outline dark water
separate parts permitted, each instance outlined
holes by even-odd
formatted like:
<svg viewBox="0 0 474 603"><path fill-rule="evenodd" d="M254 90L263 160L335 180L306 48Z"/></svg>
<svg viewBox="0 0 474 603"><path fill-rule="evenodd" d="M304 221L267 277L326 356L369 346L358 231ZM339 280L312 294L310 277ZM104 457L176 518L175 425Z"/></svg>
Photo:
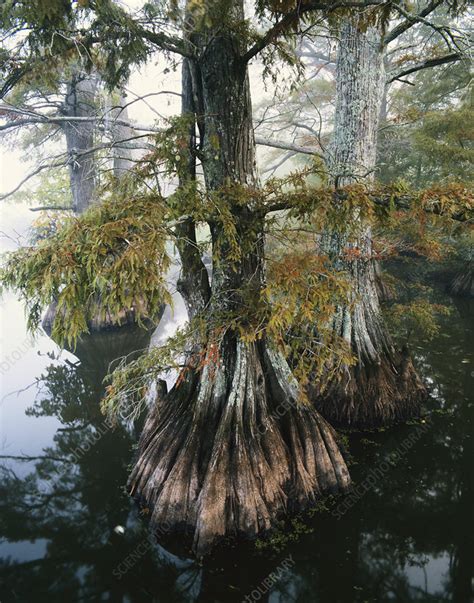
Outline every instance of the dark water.
<svg viewBox="0 0 474 603"><path fill-rule="evenodd" d="M4 381L0 454L44 456L27 462L3 458L0 480L0 602L73 602L77 601L156 602L194 601L198 602L267 601L271 603L304 602L471 602L474 555L474 454L473 431L474 349L472 308L458 302L450 316L444 317L441 332L432 342L415 341L418 366L431 385L435 398L429 403L427 423L408 425L384 432L351 438L350 449L355 461L351 468L357 491L351 499L334 503L326 511L319 509L307 522L295 521L292 529L276 537L271 547L241 546L220 551L202 565L174 556L148 538L146 528L124 491L136 436L121 429L108 429L99 410L103 378L112 359L146 346L150 335L136 330L87 338L75 355L62 352L45 336L32 346L27 342L21 315L9 310L3 336L11 343L0 370ZM14 395L4 396L35 382L33 386Z"/></svg>

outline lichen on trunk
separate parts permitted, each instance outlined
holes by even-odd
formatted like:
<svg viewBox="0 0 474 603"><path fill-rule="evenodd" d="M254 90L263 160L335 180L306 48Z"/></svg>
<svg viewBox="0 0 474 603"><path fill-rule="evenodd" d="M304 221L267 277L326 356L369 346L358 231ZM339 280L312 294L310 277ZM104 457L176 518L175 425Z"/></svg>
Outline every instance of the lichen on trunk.
<svg viewBox="0 0 474 603"><path fill-rule="evenodd" d="M383 319L378 296L371 228L355 210L348 230L328 231L321 239L322 250L338 268L344 270L348 277L351 291L346 305L339 305L334 313L332 328L335 336L344 338L351 350L356 363L330 382L313 382L311 393L317 407L328 420L344 427L370 428L388 424L417 414L426 392L408 356L395 350ZM328 162L336 189L357 182L369 182L373 180L376 161L376 146L378 126L385 81L381 24L368 23L363 15L354 14L344 18L341 27L337 66L334 138Z"/></svg>

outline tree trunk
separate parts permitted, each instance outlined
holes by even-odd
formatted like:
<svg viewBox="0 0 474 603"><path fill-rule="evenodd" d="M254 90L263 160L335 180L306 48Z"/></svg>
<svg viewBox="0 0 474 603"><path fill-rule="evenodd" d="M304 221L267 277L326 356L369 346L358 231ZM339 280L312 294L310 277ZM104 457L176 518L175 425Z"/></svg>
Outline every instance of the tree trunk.
<svg viewBox="0 0 474 603"><path fill-rule="evenodd" d="M387 302L394 301L397 297L396 292L392 284L387 281L384 275L380 262L376 261L374 263L374 269L376 288L378 297L380 302Z"/></svg>
<svg viewBox="0 0 474 603"><path fill-rule="evenodd" d="M82 213L90 206L93 201L97 182L95 156L94 152L86 152L94 148L94 134L95 124L93 120L89 122L74 122L66 123L63 128L66 139L71 190L73 199L73 212ZM76 71L68 85L64 106L64 115L71 117L92 117L96 115L96 106L95 106L98 81L95 76L88 76Z"/></svg>
<svg viewBox="0 0 474 603"><path fill-rule="evenodd" d="M79 214L87 210L94 201L98 177L97 173L96 156L93 152L83 153L94 148L94 133L96 126L94 121L73 121L63 126L69 159L70 186L73 200L73 211ZM71 117L95 117L97 113L97 95L100 79L95 75L87 75L77 69L68 85L64 106L64 114ZM92 316L87 325L90 333L114 330L137 324L137 308L125 308L120 312L113 314L106 308L104 308L100 299L95 297L89 301ZM133 163L130 149L116 148L114 152L114 172L119 177L132 167ZM53 302L49 306L42 321L42 326L47 334L51 335L57 314L57 303ZM133 129L112 123L112 138L117 142L133 135ZM144 325L148 330L156 327L165 309L164 304L155 316L144 319ZM116 119L127 120L126 108L121 114L119 109L113 109L112 116ZM121 102L125 102L121 96Z"/></svg>
<svg viewBox="0 0 474 603"><path fill-rule="evenodd" d="M337 379L313 388L317 408L330 421L345 427L370 428L405 419L418 413L421 400L425 397L425 391L407 355L402 356L395 351L383 319L377 293L372 246L371 228L354 214L355 233L328 232L322 239L322 249L338 268L342 268L349 277L351 292L348 304L337 308L333 320L334 335L344 338L358 362ZM381 26L364 23L364 16L350 16L342 24L337 64L336 99L334 138L329 164L336 188L356 182L370 182L374 176L377 134L385 78L383 61Z"/></svg>
<svg viewBox="0 0 474 603"><path fill-rule="evenodd" d="M177 246L181 261L181 272L177 284L177 290L183 298L190 320L203 313L208 305L211 295L208 272L203 262L197 243L195 222L189 219L177 225L175 229ZM193 91L193 72L195 68L189 59L184 59L182 69L182 115L203 116L203 106L197 106L199 100ZM196 159L194 151L196 144L196 125L193 119L189 132L189 145L188 173L181 185L187 180L196 180Z"/></svg>
<svg viewBox="0 0 474 603"><path fill-rule="evenodd" d="M349 484L347 468L337 445L334 431L314 409L300 401L300 391L284 358L268 340L248 341L226 323L217 333L211 328L222 315L246 316L254 300L259 301L264 276L262 263L263 223L258 222L250 204L240 205L229 201L229 208L234 217L237 241L243 253L240 258L231 262L227 256L228 241L221 224L215 222L210 224L215 255L219 249L219 259L214 263L211 296L206 314L209 326L209 340L202 354L199 370L190 365L165 399L151 410L140 441L138 458L130 479L130 491L151 511L151 523L167 532L181 529L193 536L193 551L202 556L220 537L241 535L251 537L271 528L286 511L302 507L325 493L343 491ZM199 34L193 41L199 50L199 57L193 66L193 91L203 109L204 118L201 126L202 162L207 190L211 192L232 184L256 186L255 151L247 66L242 62L238 32L217 28L217 21L212 28ZM235 18L243 18L243 1L232 4ZM212 23L217 12L208 16Z"/></svg>
<svg viewBox="0 0 474 603"><path fill-rule="evenodd" d="M111 141L114 146L112 147L113 161L113 170L115 177L120 178L125 175L134 167L135 163L133 159L133 151L129 146L134 143L132 139L135 135L134 128L130 125L126 125L122 123L115 123L119 120L124 123L129 121L127 104L127 100L125 95L121 90L119 98L118 106L114 106L110 112L110 129Z"/></svg>

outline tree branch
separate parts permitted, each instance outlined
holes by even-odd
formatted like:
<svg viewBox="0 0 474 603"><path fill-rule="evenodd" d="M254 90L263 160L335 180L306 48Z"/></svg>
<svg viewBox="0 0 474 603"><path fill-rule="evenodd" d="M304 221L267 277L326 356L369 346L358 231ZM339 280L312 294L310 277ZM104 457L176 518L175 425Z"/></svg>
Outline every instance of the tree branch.
<svg viewBox="0 0 474 603"><path fill-rule="evenodd" d="M71 207L61 206L40 206L38 207L30 208L30 212L48 211L52 210L57 211L72 211L73 209L71 205Z"/></svg>
<svg viewBox="0 0 474 603"><path fill-rule="evenodd" d="M43 171L43 170L67 166L71 160L71 154L63 153L52 158L52 163L44 163L40 165L22 179L13 189L6 193L0 195L0 201L5 199L17 192L23 185L35 176ZM144 147L131 144L123 144L130 141L146 137L148 134L144 134L97 145L93 147L76 152L74 157L83 157L100 150L116 148L127 148L131 149L138 148L140 149ZM147 146L152 150L155 148L152 144Z"/></svg>
<svg viewBox="0 0 474 603"><path fill-rule="evenodd" d="M312 11L320 10L327 14L335 11L340 8L366 8L386 4L386 0L363 0L361 1L342 1L330 3L326 2L308 2L303 4L298 1L296 8L288 12L262 35L247 51L242 57L243 62L248 62L274 41L278 36L286 31L293 23L304 15Z"/></svg>
<svg viewBox="0 0 474 603"><path fill-rule="evenodd" d="M25 115L25 118L17 121L14 120L0 126L0 131L13 128L16 126L46 123L56 124L61 126L65 124L72 123L103 122L107 119L101 116L96 117L92 116L72 116L50 115L38 113L23 109L6 105L0 105L0 118L9 113L21 115ZM112 119L114 125L120 125L133 128L134 130L156 133L164 132L163 128L152 127L142 124L136 124L128 120Z"/></svg>
<svg viewBox="0 0 474 603"><path fill-rule="evenodd" d="M32 461L43 460L49 460L68 463L72 463L75 461L66 458L58 457L47 455L39 456L17 455L0 455L0 459L4 459L24 461L28 462Z"/></svg>
<svg viewBox="0 0 474 603"><path fill-rule="evenodd" d="M443 0L433 0L421 11L416 15L411 16L405 15L405 20L385 35L384 40L384 46L387 45L416 24L418 23L432 12L443 3Z"/></svg>
<svg viewBox="0 0 474 603"><path fill-rule="evenodd" d="M458 61L464 57L459 53L451 53L443 56L425 60L425 61L415 64L391 77L387 81L387 83L391 83L413 73L426 69L431 68L436 66Z"/></svg>
<svg viewBox="0 0 474 603"><path fill-rule="evenodd" d="M155 46L165 51L174 53L186 57L192 58L194 55L190 46L184 39L168 35L162 32L151 31L143 27L136 21L130 19L131 27L107 32L108 38L119 41L123 37L126 42L131 35L140 36ZM89 32L84 35L78 36L78 32L70 30L68 31L58 31L53 33L62 36L67 42L61 48L61 54L66 56L68 52L81 47L87 52L96 44L104 44L103 34L99 35L93 32ZM0 98L2 98L20 81L28 74L33 72L39 61L30 56L25 58L23 64L12 70L10 74L4 81L0 89Z"/></svg>
<svg viewBox="0 0 474 603"><path fill-rule="evenodd" d="M446 210L443 204L444 193L449 196L450 190L445 191L440 191L438 195L435 192L428 203L424 203L420 208L425 212L435 215L448 217L453 220L469 224L474 224L474 206L471 201L471 207L464 207L458 211ZM393 206L397 209L404 210L409 210L413 208L413 203L417 201L420 197L420 193L408 193L394 194L390 192L386 194L372 193L369 192L365 193L367 198L376 206L383 207L388 209ZM264 214L279 211L294 209L301 198L301 194L295 193L296 202L292 202L292 193L285 193L281 201L276 201L265 206L263 209ZM338 191L334 190L333 195L341 200L344 194L343 190ZM313 197L317 207L318 195L317 190L314 190Z"/></svg>
<svg viewBox="0 0 474 603"><path fill-rule="evenodd" d="M267 139L262 137L256 137L255 140L256 144L259 145L295 152L319 157L324 158L322 154L311 148L298 145L281 141L276 141L271 139Z"/></svg>

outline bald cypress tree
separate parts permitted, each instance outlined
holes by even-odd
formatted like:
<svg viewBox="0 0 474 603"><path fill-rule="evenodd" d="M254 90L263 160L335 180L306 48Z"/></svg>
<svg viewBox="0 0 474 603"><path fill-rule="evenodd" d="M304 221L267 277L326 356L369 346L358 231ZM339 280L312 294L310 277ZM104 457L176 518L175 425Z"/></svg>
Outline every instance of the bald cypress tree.
<svg viewBox="0 0 474 603"><path fill-rule="evenodd" d="M139 455L130 479L131 493L150 509L153 525L187 529L192 533L196 552L204 553L217 538L231 534L253 535L271 528L276 519L291 508L301 508L325 493L343 491L350 484L347 469L338 447L334 431L315 410L303 402L303 394L277 345L266 336L255 337L255 320L262 321L261 296L264 285L264 213L259 203L251 104L247 63L260 48L249 48L239 29L245 26L243 2L221 1L199 7L185 22L191 33L178 41L152 31L136 33L134 23L110 3L123 28L128 26L137 36L137 47L147 53L146 42L186 55L185 80L190 84L194 106L188 107L200 123L200 156L207 196L219 203L218 212L206 211L206 221L210 228L214 260L212 283L207 286L205 273L198 264L201 295L185 295L191 315L205 305L200 317L207 321L196 351L187 362L175 387L150 411L141 440ZM118 301L108 285L95 278L81 295L66 296L67 287L58 292L59 304L79 314L79 299L100 288L105 295L104 303ZM70 24L70 9L62 16L59 11L54 16L62 28ZM182 249L184 273L192 260L186 244ZM94 24L102 28L110 15L101 13ZM145 298L150 306L156 298L157 289ZM103 217L108 208L103 205L95 211ZM38 35L42 38L45 28L42 16ZM122 236L132 246L135 239ZM195 265L189 273L197 276ZM181 290L186 291L183 275Z"/></svg>
<svg viewBox="0 0 474 603"><path fill-rule="evenodd" d="M178 369L178 379L169 393L162 392L152 401L129 482L130 491L149 512L153 526L171 532L182 530L191 535L195 553L204 554L219 538L231 535L253 536L271 529L286 512L303 508L326 494L344 492L349 486L349 475L333 429L312 406L287 363L285 341L290 311L278 305L275 292L267 287L265 241L269 213L290 208L297 218L319 210L331 212L340 190L309 190L298 174L291 192L284 183L262 187L257 174L248 68L249 61L262 52L268 65L281 47L278 40L282 32L293 32L301 17L313 10L332 12L368 3L256 3L257 12L270 27L263 33L255 31L244 16L244 1L189 2L184 12L174 3L147 3L138 19L110 0L80 4L49 0L34 9L19 1L4 26L10 36L26 27L32 32L2 63L6 74L2 89L4 95L22 79L47 72L50 64L75 54L78 43L94 65L93 49L100 45L103 76L113 88L129 75L131 65L143 62L156 51L183 56L183 115L155 137L155 148L127 178L112 181L104 191L104 200L77 219L71 220L51 239L35 247L21 250L8 259L3 275L7 286L18 288L29 309L30 325L37 326L43 307L56 298L62 311L57 313L55 329L57 337L73 341L86 329L91 315L89 300L97 296L112 313L135 305L138 315L152 315L170 296L165 277L171 263L168 241L175 241L182 259L182 273L177 285L186 302L191 320L188 329L169 344L115 373L104 403L107 409L117 410L130 403L144 404L148 381L171 367ZM208 277L197 242L196 223L209 228L213 278ZM157 164L180 181L175 193L165 198L154 183ZM326 267L317 263L311 281L318 300L322 294L320 276ZM202 178L195 177L195 160L201 165ZM283 274L288 291L294 284ZM183 343L181 354L172 346Z"/></svg>
<svg viewBox="0 0 474 603"><path fill-rule="evenodd" d="M203 369L198 372L188 372L182 383L174 388L163 402L162 413L151 412L142 436L139 457L130 480L132 493L153 508L152 519L157 524L182 525L194 531L194 547L203 552L217 537L232 534L255 534L271 528L274 519L292 505L301 506L325 492L336 492L348 486L348 475L331 428L312 408L302 403L301 394L283 355L266 336L254 342L237 330L227 326L216 340L213 335L205 345ZM217 316L240 317L246 308L259 307L264 280L264 216L252 199L251 190L259 186L255 162L255 146L245 48L233 28L244 19L243 2L233 2L224 13L205 12L204 23L192 39L198 53L191 61L193 95L203 110L201 158L206 188L211 194L235 185L247 187L251 195L247 202L229 200L227 207L235 228L234 250L223 225L216 220L209 221L213 248L221 254L214 265L210 296L206 316L211 325ZM221 28L223 18L228 20L229 26Z"/></svg>
<svg viewBox="0 0 474 603"><path fill-rule="evenodd" d="M327 419L339 425L360 428L370 428L409 418L419 412L421 402L426 396L426 391L415 371L409 357L396 351L385 324L378 295L371 227L361 216L356 207L349 228L326 232L322 238L321 247L337 267L347 273L350 285L350 292L346 304L337 306L332 322L333 333L346 341L355 358L355 364L326 383L321 381L311 388L317 407ZM376 161L379 120L385 85L383 25L382 15L355 13L342 19L336 70L336 103L333 142L329 152L328 169L337 189L355 183L370 186L376 175Z"/></svg>

